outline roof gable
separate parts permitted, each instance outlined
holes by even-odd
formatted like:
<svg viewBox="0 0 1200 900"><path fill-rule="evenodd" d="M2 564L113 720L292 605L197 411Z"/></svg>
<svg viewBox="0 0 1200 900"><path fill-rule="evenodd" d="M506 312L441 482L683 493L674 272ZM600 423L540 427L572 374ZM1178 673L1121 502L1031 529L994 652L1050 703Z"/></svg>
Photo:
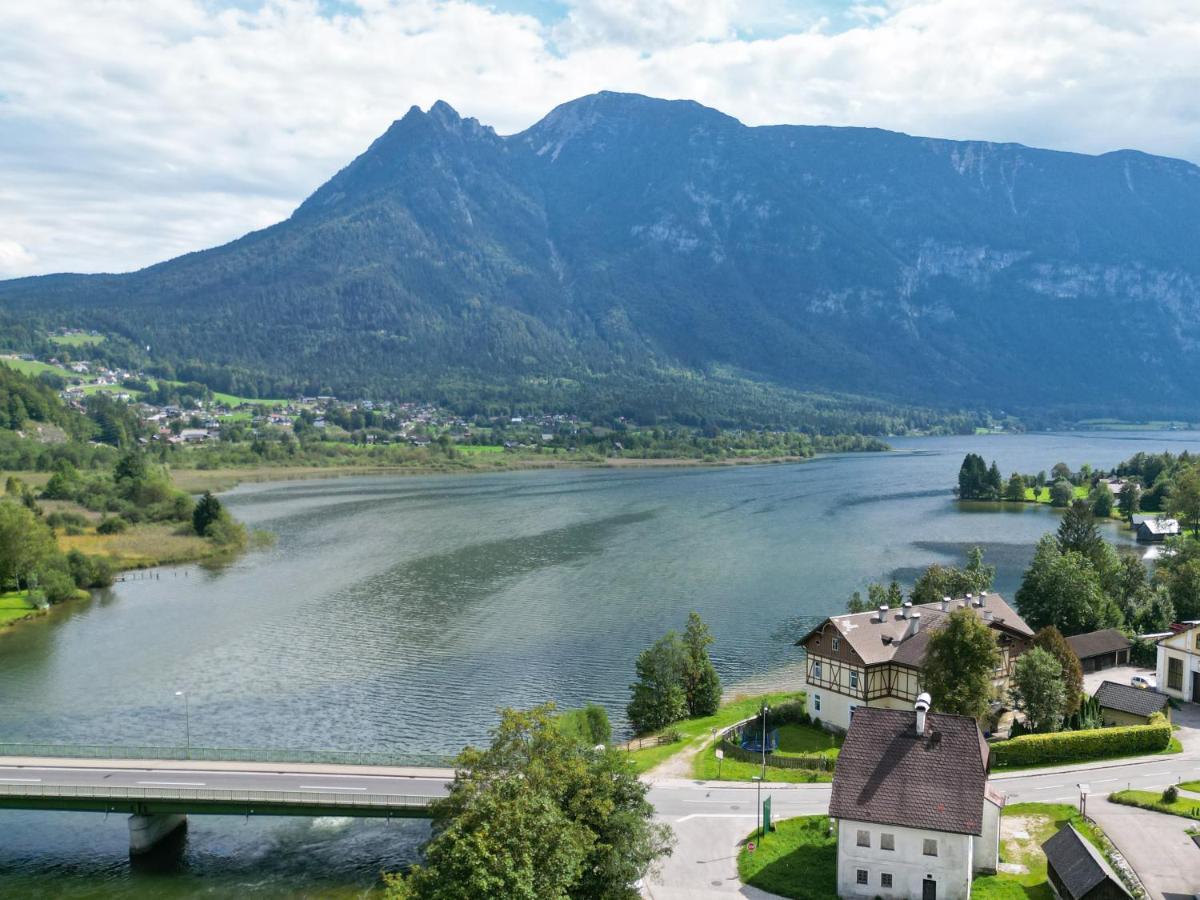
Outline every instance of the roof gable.
<svg viewBox="0 0 1200 900"><path fill-rule="evenodd" d="M1094 696L1099 706L1124 712L1134 715L1147 717L1156 712L1160 712L1169 702L1167 695L1154 690L1137 688L1133 686L1105 680L1097 690Z"/></svg>

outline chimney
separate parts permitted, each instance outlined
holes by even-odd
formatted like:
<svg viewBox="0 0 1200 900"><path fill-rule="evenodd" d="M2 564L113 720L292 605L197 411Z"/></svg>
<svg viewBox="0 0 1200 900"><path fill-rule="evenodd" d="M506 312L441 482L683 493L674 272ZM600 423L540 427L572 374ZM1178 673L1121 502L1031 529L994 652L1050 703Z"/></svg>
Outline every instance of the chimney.
<svg viewBox="0 0 1200 900"><path fill-rule="evenodd" d="M943 596L941 603L941 612L948 612L952 601L952 598L948 596Z"/></svg>
<svg viewBox="0 0 1200 900"><path fill-rule="evenodd" d="M918 611L911 613L909 617L909 626L907 630L906 637L910 637L916 634L920 631L921 619L921 613Z"/></svg>
<svg viewBox="0 0 1200 900"><path fill-rule="evenodd" d="M885 622L887 619L887 614L889 609L888 605L884 604L879 606L878 611L878 617L877 621L881 623Z"/></svg>
<svg viewBox="0 0 1200 900"><path fill-rule="evenodd" d="M967 593L965 596L966 604L969 605L974 605L974 595L971 593Z"/></svg>
<svg viewBox="0 0 1200 900"><path fill-rule="evenodd" d="M926 724L926 715L931 706L931 696L926 692L922 692L918 697L914 706L916 713L916 734L919 738L923 738Z"/></svg>
<svg viewBox="0 0 1200 900"><path fill-rule="evenodd" d="M912 614L912 605L911 601L904 601L901 608L901 617L908 620Z"/></svg>

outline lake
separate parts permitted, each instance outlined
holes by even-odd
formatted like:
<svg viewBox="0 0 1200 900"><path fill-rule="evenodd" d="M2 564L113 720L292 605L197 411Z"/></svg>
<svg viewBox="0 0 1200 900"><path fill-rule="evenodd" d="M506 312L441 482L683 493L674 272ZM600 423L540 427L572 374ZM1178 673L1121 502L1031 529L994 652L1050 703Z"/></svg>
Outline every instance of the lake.
<svg viewBox="0 0 1200 900"><path fill-rule="evenodd" d="M1003 472L1048 470L1057 461L1108 467L1140 450L1200 450L1198 433L1105 433L894 439L895 452L828 457L793 465L533 471L484 475L349 478L243 486L223 498L238 518L278 535L277 544L218 570L178 566L126 581L92 600L0 636L0 741L181 745L185 713L176 690L189 692L191 742L205 747L278 747L447 753L486 737L497 708L556 700L563 706L602 702L619 725L636 654L668 628L680 628L693 608L712 626L714 662L727 685L779 683L799 657L794 640L872 579L911 578L930 562L959 563L969 545L980 544L999 571L995 588L1011 600L1038 537L1057 526L1057 513L1044 507L999 508L955 502L950 491L966 451L996 459ZM414 859L427 826L331 820L194 818L185 846L167 860L130 868L123 817L5 812L5 840L0 843L0 895L47 896L354 895L375 885L378 872ZM1128 532L1106 525L1108 539L1129 545Z"/></svg>

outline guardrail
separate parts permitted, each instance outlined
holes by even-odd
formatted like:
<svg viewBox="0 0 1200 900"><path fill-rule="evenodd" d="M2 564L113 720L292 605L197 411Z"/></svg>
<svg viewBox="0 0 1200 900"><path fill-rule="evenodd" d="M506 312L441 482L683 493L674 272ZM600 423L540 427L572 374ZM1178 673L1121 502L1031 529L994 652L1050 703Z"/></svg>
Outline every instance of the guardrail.
<svg viewBox="0 0 1200 900"><path fill-rule="evenodd" d="M184 789L165 787L140 787L109 785L59 785L1 784L0 798L17 797L36 797L122 801L129 800L162 800L274 805L405 808L413 809L428 807L434 797L419 795L347 793L336 792L249 790L204 788Z"/></svg>
<svg viewBox="0 0 1200 900"><path fill-rule="evenodd" d="M429 753L401 753L279 749L261 748L225 748L39 744L35 743L0 743L0 756L103 759L294 763L302 763L374 766L406 766L440 768L453 766L453 757Z"/></svg>

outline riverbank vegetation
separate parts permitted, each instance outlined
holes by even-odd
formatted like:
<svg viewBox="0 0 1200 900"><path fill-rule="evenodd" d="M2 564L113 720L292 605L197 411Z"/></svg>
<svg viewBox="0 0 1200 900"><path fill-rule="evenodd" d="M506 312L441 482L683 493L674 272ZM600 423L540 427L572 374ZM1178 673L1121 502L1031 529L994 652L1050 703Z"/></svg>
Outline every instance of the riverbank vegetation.
<svg viewBox="0 0 1200 900"><path fill-rule="evenodd" d="M663 729L685 718L696 719L714 714L720 705L721 685L707 649L713 642L711 631L694 610L690 615L683 635L672 630L637 657L636 666L637 680L630 686L631 698L626 710L629 720L637 735Z"/></svg>
<svg viewBox="0 0 1200 900"><path fill-rule="evenodd" d="M455 759L455 775L448 796L433 801L432 839L424 846L423 862L406 874L387 876L387 895L395 900L471 900L482 897L570 897L585 900L631 900L638 896L636 885L660 859L671 852L674 839L669 825L654 822L654 811L647 798L648 789L620 749L594 747L560 728L553 703L526 711L504 710L487 748L466 747Z"/></svg>

